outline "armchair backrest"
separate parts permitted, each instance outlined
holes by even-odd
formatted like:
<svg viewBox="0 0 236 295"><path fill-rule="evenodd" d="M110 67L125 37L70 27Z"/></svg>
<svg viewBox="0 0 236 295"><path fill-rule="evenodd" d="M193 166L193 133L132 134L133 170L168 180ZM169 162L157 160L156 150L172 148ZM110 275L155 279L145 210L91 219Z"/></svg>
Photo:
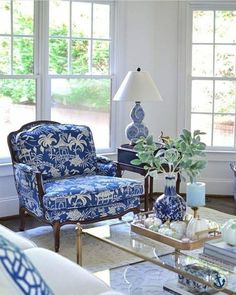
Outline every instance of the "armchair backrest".
<svg viewBox="0 0 236 295"><path fill-rule="evenodd" d="M25 125L17 131L11 132L8 136L8 142L13 162L24 163L36 168L42 173L43 179L47 179L75 175L85 175L96 174L96 170L97 166L95 148L92 133L89 127L83 125L63 124L51 121L36 121Z"/></svg>

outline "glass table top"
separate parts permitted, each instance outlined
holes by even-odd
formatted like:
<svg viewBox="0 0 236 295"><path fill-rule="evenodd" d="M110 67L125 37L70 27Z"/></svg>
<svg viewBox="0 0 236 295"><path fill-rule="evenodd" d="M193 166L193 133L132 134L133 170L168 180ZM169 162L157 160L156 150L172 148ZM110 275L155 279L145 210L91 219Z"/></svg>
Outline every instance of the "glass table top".
<svg viewBox="0 0 236 295"><path fill-rule="evenodd" d="M190 251L178 251L168 245L162 243L137 234L131 231L131 227L129 222L122 222L116 224L104 225L87 229L83 229L83 233L87 234L93 237L139 257L145 261L149 261L168 270L178 273L180 281L181 280L189 279L193 281L196 281L203 286L209 286L206 288L220 290L227 294L236 294L236 273L227 270L214 264L198 258L198 253L200 253L201 249Z"/></svg>

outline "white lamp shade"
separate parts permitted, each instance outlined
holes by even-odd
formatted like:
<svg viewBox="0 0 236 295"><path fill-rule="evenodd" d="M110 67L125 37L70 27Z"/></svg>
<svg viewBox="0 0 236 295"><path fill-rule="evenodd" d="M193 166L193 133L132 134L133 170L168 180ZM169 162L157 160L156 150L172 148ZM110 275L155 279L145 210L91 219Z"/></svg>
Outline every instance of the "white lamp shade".
<svg viewBox="0 0 236 295"><path fill-rule="evenodd" d="M113 100L118 101L141 101L139 102L148 101L162 101L159 91L156 86L149 73L145 71L129 71L126 76L114 97Z"/></svg>

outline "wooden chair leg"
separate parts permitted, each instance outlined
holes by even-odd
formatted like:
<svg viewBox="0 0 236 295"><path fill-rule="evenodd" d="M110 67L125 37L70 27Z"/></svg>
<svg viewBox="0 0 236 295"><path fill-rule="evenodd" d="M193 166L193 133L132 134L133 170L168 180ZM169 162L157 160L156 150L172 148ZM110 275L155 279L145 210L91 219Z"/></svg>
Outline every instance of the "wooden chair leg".
<svg viewBox="0 0 236 295"><path fill-rule="evenodd" d="M55 252L59 252L60 242L60 226L61 226L59 221L55 221L57 222L54 222L52 226L53 226L54 236L54 244Z"/></svg>
<svg viewBox="0 0 236 295"><path fill-rule="evenodd" d="M25 227L25 212L24 208L20 208L19 210L20 220L20 224L19 229L20 231L24 231Z"/></svg>

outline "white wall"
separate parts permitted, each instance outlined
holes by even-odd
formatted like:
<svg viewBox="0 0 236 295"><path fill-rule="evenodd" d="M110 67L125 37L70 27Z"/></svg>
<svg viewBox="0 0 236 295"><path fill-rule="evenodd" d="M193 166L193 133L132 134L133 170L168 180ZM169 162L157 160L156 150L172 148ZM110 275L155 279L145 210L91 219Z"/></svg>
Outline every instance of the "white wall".
<svg viewBox="0 0 236 295"><path fill-rule="evenodd" d="M12 173L12 169L11 165L0 165L0 217L8 216L18 214L18 198L16 192L14 181Z"/></svg>
<svg viewBox="0 0 236 295"><path fill-rule="evenodd" d="M177 67L178 49L177 45L178 4L176 1L159 1L123 1L119 3L120 14L117 16L121 18L121 14L125 15L125 21L122 28L123 32L118 36L123 44L125 44L122 48L122 53L119 54L117 71L120 73L120 82L129 70L135 70L139 67L144 70L149 71L160 91L163 101L154 103L148 102L142 104L146 115L144 121L148 127L150 132L156 138L159 136L161 131L171 136L176 135L176 129L177 115L176 111L177 105ZM126 125L131 121L129 114L134 103L124 103L122 108L120 102L114 102L120 110L120 114L117 120L119 130L125 130ZM122 137L118 138L118 144L126 142L125 136L123 131Z"/></svg>
<svg viewBox="0 0 236 295"><path fill-rule="evenodd" d="M128 70L134 70L139 66L144 70L149 71L157 85L163 98L163 102L151 103L143 104L145 112L145 122L151 133L156 139L162 130L166 136L177 136L179 132L186 126L179 124L180 120L179 116L184 115L179 113L179 109L184 111L184 107L180 105L184 102L178 97L178 93L181 93L178 87L179 78L181 74L179 70L179 64L183 61L179 60L180 36L178 28L183 19L181 19L178 1L123 1L119 3L126 21L123 24L123 33L118 34L124 44L123 53L120 57L118 72L124 77ZM208 194L227 195L233 195L233 187L234 177L232 172L229 167L229 162L236 160L236 153L207 153L208 165L199 180L206 182L206 190ZM119 128L118 133L123 130L130 121L129 114L132 104L129 102L123 108L119 105L120 113L117 126ZM158 192L163 186L163 181L160 180L156 185ZM117 144L126 142L124 132ZM181 186L181 191L185 193L185 182Z"/></svg>
<svg viewBox="0 0 236 295"><path fill-rule="evenodd" d="M119 27L117 34L118 41L116 45L117 51L115 73L119 73L117 87L128 71L140 67L144 70L149 71L157 85L163 98L163 102L151 103L147 103L143 104L146 115L145 122L148 127L151 134L157 139L162 129L165 135L176 136L178 132L177 128L178 110L178 24L178 1L119 1L117 14ZM207 183L207 193L212 194L233 195L233 175L229 167L229 161L233 159L236 155L212 153L208 155L209 163L207 168L202 175L202 179ZM11 166L0 166L0 217L12 215L18 213L18 202L14 185ZM130 122L129 113L133 104L116 102L115 108L117 109L116 122L116 132L117 146L127 141L124 134L125 127ZM161 180L157 188L160 192L162 185ZM182 184L181 191L185 192L185 184Z"/></svg>

